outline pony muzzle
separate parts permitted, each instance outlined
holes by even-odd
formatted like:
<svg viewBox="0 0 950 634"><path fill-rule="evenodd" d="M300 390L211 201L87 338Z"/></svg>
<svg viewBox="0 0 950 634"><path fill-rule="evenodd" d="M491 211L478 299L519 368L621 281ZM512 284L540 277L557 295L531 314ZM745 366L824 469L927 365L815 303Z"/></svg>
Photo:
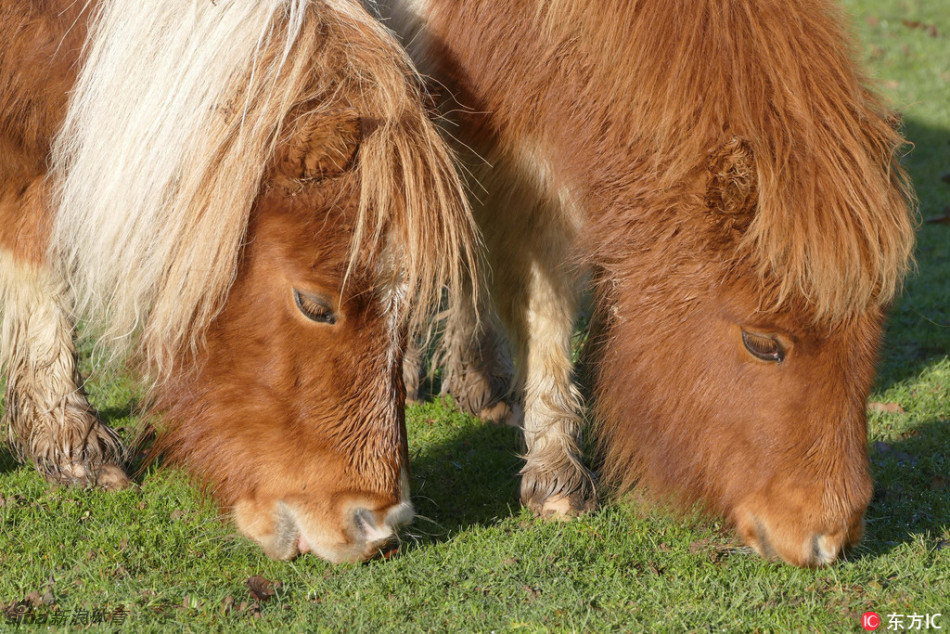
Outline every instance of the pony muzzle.
<svg viewBox="0 0 950 634"><path fill-rule="evenodd" d="M751 513L747 508L736 513L736 528L743 541L764 557L771 560L781 560L796 566L813 568L831 565L858 542L863 535L863 512L855 515L836 527L826 526L819 529L815 529L802 523L784 521Z"/></svg>
<svg viewBox="0 0 950 634"><path fill-rule="evenodd" d="M310 553L332 563L356 563L379 557L388 558L397 552L400 544L398 529L410 522L414 516L413 504L404 500L397 504L373 510L365 505L351 503L343 512L338 525L331 526L324 514L309 512L301 505L280 501L273 505L271 514L261 513L262 509L253 502L240 502L234 506L234 518L240 532L258 544L271 559L290 560L299 555Z"/></svg>

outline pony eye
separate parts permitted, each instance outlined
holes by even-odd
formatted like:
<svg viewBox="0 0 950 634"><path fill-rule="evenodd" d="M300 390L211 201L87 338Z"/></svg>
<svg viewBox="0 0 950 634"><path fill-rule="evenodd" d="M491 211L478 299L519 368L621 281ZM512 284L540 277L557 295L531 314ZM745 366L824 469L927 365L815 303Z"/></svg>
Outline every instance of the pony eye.
<svg viewBox="0 0 950 634"><path fill-rule="evenodd" d="M336 323L336 316L331 306L327 300L319 296L303 293L294 288L293 292L295 303L300 312L309 319L315 322L332 325Z"/></svg>
<svg viewBox="0 0 950 634"><path fill-rule="evenodd" d="M781 363L785 357L785 351L781 344L776 338L772 336L749 333L743 330L742 335L743 343L747 351L755 357L761 360L770 362Z"/></svg>

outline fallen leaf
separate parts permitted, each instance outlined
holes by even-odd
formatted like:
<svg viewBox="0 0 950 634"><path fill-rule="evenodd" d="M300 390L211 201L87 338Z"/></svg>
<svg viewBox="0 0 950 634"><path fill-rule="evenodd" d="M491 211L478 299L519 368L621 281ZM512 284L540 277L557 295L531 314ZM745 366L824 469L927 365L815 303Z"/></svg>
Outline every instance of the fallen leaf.
<svg viewBox="0 0 950 634"><path fill-rule="evenodd" d="M171 519L176 521L181 519L184 515L185 514L182 510L178 509L177 509L171 513Z"/></svg>
<svg viewBox="0 0 950 634"><path fill-rule="evenodd" d="M255 575L247 580L247 585L253 598L258 601L265 601L271 598L275 595L276 589L280 588L281 584L279 581L272 582L259 575Z"/></svg>
<svg viewBox="0 0 950 634"><path fill-rule="evenodd" d="M238 607L238 613L248 614L258 618L262 615L260 613L261 609L261 604L256 601L249 603L243 600Z"/></svg>
<svg viewBox="0 0 950 634"><path fill-rule="evenodd" d="M936 475L931 480L930 486L932 490L937 491L941 491L946 490L950 481L947 477Z"/></svg>
<svg viewBox="0 0 950 634"><path fill-rule="evenodd" d="M916 20L909 20L905 19L900 22L907 27L916 30L920 30L926 32L928 36L935 38L939 37L939 31L934 24L929 24Z"/></svg>

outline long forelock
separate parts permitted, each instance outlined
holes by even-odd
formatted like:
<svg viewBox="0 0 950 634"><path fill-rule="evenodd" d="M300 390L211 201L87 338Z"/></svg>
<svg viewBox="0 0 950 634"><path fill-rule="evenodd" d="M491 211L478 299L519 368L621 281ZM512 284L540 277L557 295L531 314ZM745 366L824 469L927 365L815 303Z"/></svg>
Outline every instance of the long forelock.
<svg viewBox="0 0 950 634"><path fill-rule="evenodd" d="M681 184L695 178L696 170L719 145L735 135L748 141L755 156L758 188L758 209L736 253L765 284L777 283L778 308L787 302L808 302L817 320L839 319L892 301L910 264L913 245L913 194L898 159L905 142L891 124L893 120L858 69L842 21L828 1L812 0L751 4L723 0L626 3L614 0L602 12L590 12L580 0L552 0L538 3L542 28L555 40L589 48L583 53L603 63L592 71L589 88L602 94L614 110L599 114L603 121L625 122L617 133L631 139L631 149L606 161L635 156L644 162L638 169L654 178L646 207L673 210L682 201Z"/></svg>
<svg viewBox="0 0 950 634"><path fill-rule="evenodd" d="M356 166L360 179L360 201L351 244L350 271L365 253L385 254L382 276L401 290L398 314L399 326L408 326L412 332L426 332L436 309L445 302L452 306L464 301L461 291L468 278L481 274L479 234L471 215L467 195L456 169L455 157L430 117L424 83L409 58L392 33L357 4L348 0L332 0L333 11L323 18L321 25L332 41L323 54L340 62L345 70L337 72L337 94L358 94L359 110L368 125L359 147Z"/></svg>
<svg viewBox="0 0 950 634"><path fill-rule="evenodd" d="M354 85L317 87L316 93L331 100L352 89L380 125L360 146L358 164L362 186L352 257L389 230L395 237L409 286L423 311L437 301L445 284L458 290L466 267L473 267L476 238L464 194L448 151L426 114L410 62L389 33L352 0L269 0L260 2L169 0L141 5L120 0L103 0L94 19L84 65L64 125L54 145L53 174L59 185L53 247L75 292L79 314L95 327L105 348L121 359L137 343L152 382L169 375L183 351L198 349L204 331L222 307L234 278L249 217L282 125L291 109L312 93L318 53L334 44L346 54L326 57L345 67L327 70L327 78L346 76Z"/></svg>

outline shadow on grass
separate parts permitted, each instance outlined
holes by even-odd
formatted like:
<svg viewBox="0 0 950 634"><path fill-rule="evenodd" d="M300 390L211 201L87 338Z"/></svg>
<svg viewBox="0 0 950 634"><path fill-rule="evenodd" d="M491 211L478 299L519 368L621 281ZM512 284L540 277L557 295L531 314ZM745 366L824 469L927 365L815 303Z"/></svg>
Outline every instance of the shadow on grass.
<svg viewBox="0 0 950 634"><path fill-rule="evenodd" d="M517 456L520 449L520 430L510 427L474 424L457 430L445 440L428 445L411 454L413 502L420 517L414 523L412 532L422 537L422 541L442 541L463 530L475 525L491 525L502 519L519 513L520 505L518 494L519 478L518 473L523 461Z"/></svg>
<svg viewBox="0 0 950 634"><path fill-rule="evenodd" d="M916 536L928 533L946 546L950 527L950 428L950 421L935 418L918 424L898 441L891 443L874 443L871 448L872 469L875 482L875 494L867 514L866 537L857 556L879 556L914 540ZM915 268L906 283L904 292L889 316L876 387L884 390L916 378L950 355L950 262L946 246L950 238L950 225L925 222L919 226ZM919 196L920 216L925 220L944 214L950 201L950 188L939 177L950 168L946 151L950 130L937 129L907 117L904 132L915 147L905 161Z"/></svg>
<svg viewBox="0 0 950 634"><path fill-rule="evenodd" d="M942 420L933 420L916 427L901 440L893 443L874 443L871 448L872 471L875 482L875 493L866 515L866 536L857 553L857 557L877 557L886 554L901 545L913 542L919 536L928 534L939 548L950 547L950 450L950 423Z"/></svg>
<svg viewBox="0 0 950 634"><path fill-rule="evenodd" d="M905 121L904 133L915 146L905 161L918 195L920 215L925 222L917 228L916 269L909 276L903 293L890 314L879 371L878 386L884 389L917 376L931 364L950 355L950 263L946 246L950 239L950 225L925 221L944 214L950 201L950 187L939 177L950 169L947 152L950 130L934 128L908 117Z"/></svg>
<svg viewBox="0 0 950 634"><path fill-rule="evenodd" d="M140 414L138 400L132 399L122 406L102 408L98 411L98 415L101 421L107 425L115 429L117 422L130 419L139 414Z"/></svg>
<svg viewBox="0 0 950 634"><path fill-rule="evenodd" d="M20 464L8 446L5 444L0 443L0 475L12 472L13 471L20 467Z"/></svg>

